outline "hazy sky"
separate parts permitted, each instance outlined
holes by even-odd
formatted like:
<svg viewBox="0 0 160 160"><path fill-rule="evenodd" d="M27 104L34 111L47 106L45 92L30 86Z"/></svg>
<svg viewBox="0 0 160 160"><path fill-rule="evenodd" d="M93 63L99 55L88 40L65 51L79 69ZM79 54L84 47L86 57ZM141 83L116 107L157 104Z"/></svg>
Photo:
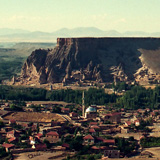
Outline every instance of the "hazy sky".
<svg viewBox="0 0 160 160"><path fill-rule="evenodd" d="M0 28L19 28L34 31L36 30L50 32L63 28L88 27L96 27L103 30L116 30L120 32L129 31L135 31L160 32L160 0L0 0Z"/></svg>

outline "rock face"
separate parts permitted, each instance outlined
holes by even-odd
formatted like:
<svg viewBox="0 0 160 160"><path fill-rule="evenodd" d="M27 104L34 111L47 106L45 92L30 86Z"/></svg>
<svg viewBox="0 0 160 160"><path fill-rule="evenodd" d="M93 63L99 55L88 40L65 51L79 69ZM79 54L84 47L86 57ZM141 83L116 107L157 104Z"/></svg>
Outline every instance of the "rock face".
<svg viewBox="0 0 160 160"><path fill-rule="evenodd" d="M52 50L47 50L39 49L34 51L28 58L24 64L22 68L21 77L21 82L26 84L41 83L53 83L71 81L78 81L91 80L99 82L107 82L111 81L115 78L120 81L127 81L131 80L142 81L158 80L160 73L160 38L57 38L57 46Z"/></svg>

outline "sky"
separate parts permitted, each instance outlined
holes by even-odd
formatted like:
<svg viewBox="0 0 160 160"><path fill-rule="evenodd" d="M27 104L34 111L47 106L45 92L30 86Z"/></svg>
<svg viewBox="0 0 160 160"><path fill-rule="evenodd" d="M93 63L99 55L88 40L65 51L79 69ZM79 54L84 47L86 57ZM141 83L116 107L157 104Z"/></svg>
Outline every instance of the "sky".
<svg viewBox="0 0 160 160"><path fill-rule="evenodd" d="M0 0L0 28L11 28L16 29L16 28L28 30L32 31L36 31L53 32L62 28L68 28L70 29L78 27L96 27L102 30L116 30L120 32L131 31L157 32L160 32L160 0Z"/></svg>

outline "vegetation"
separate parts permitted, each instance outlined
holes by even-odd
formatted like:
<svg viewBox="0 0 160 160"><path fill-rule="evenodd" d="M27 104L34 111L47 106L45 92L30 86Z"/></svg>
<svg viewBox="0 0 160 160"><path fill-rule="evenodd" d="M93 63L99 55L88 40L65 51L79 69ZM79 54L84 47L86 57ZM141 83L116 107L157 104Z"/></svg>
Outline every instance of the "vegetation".
<svg viewBox="0 0 160 160"><path fill-rule="evenodd" d="M147 107L153 109L151 108L156 108L156 109L160 108L160 87L157 87L154 89L153 90L149 88L150 89L145 89L144 87L140 86L135 86L130 89L132 90L127 91L123 96L117 99L117 104L122 107L129 109L130 109L146 108Z"/></svg>
<svg viewBox="0 0 160 160"><path fill-rule="evenodd" d="M5 157L8 156L11 158L10 153L8 153L4 150L6 149L2 147L0 147L0 159Z"/></svg>
<svg viewBox="0 0 160 160"><path fill-rule="evenodd" d="M81 104L82 96L82 91L78 90L73 90L69 89L65 90L60 90L48 91L44 89L38 88L34 88L14 87L1 85L0 88L0 99L24 101L37 101L41 100L45 101L47 100L58 101L73 102L71 103ZM86 105L97 104L103 104L112 103L116 101L116 97L118 97L114 94L112 95L106 94L104 90L103 89L99 89L91 88L89 90L85 92L85 103ZM58 108L55 109L58 110Z"/></svg>
<svg viewBox="0 0 160 160"><path fill-rule="evenodd" d="M0 59L0 81L6 79L8 79L14 76L15 75L17 75L17 73L20 73L22 65L23 65L24 59L25 58L14 56L1 56Z"/></svg>
<svg viewBox="0 0 160 160"><path fill-rule="evenodd" d="M130 154L136 147L137 145L136 146L136 141L134 141L133 137L131 142L130 139L131 141L131 138L128 140L124 138L121 138L117 137L116 139L116 143L118 150L120 150L123 154L124 152L124 155Z"/></svg>
<svg viewBox="0 0 160 160"><path fill-rule="evenodd" d="M160 87L157 86L155 89L145 89L144 87L140 86L130 86L129 90L125 92L123 96L117 96L116 94L112 94L110 95L106 93L104 89L99 89L91 88L87 91L85 91L85 105L88 106L92 104L102 105L109 104L113 104L112 107L131 109L146 108L155 109L159 109L160 107ZM20 105L22 106L25 104L18 104L18 103L26 101L49 101L47 100L56 101L63 101L71 103L81 104L82 102L82 91L78 90L73 90L69 89L65 90L58 90L48 91L44 89L40 88L32 88L16 87L1 85L0 88L0 99L11 100L15 100L16 104L12 106L11 107L12 110L21 110L21 108L16 108ZM56 106L58 107L53 108L53 112L57 112L56 113L60 112L60 107ZM39 111L40 106L31 106L33 107L35 111ZM73 106L70 106L70 109L73 110ZM122 83L122 87L126 85Z"/></svg>
<svg viewBox="0 0 160 160"><path fill-rule="evenodd" d="M142 138L140 141L140 143L143 148L154 147L160 147L160 137L144 137L146 138Z"/></svg>

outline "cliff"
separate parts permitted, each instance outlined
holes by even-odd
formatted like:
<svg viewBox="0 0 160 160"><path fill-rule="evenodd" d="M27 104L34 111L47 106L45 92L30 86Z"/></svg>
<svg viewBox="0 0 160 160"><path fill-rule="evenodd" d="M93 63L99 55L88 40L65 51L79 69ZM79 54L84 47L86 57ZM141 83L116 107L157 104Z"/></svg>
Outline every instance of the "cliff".
<svg viewBox="0 0 160 160"><path fill-rule="evenodd" d="M24 64L22 68L21 77L21 83L29 84L36 83L52 83L72 81L80 81L91 80L101 82L106 82L111 81L114 79L121 81L135 80L138 81L151 81L159 80L160 70L160 38L58 38L56 47L51 50L47 50L39 49L34 51L28 58Z"/></svg>

